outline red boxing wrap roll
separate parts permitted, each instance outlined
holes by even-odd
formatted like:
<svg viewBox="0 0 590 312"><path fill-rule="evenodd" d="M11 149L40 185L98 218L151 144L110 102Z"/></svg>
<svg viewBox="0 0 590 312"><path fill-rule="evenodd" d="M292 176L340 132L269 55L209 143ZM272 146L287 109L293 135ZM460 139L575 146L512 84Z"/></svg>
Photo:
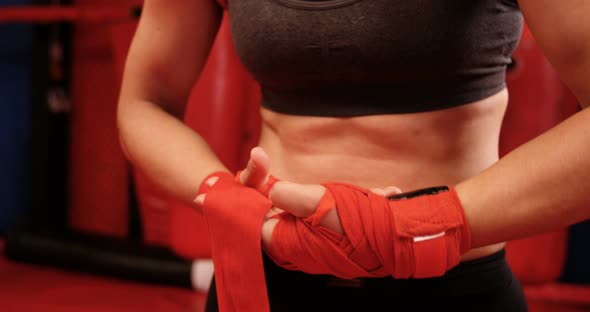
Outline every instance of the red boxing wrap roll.
<svg viewBox="0 0 590 312"><path fill-rule="evenodd" d="M269 311L261 247L261 229L264 216L273 204L256 190L242 185L229 173L218 172L206 177L205 182L212 177L220 178L212 188L203 183L200 188L199 194L207 193L203 208L209 229L212 255L214 263L216 287L218 298L219 311L223 312L230 311L240 312L259 311Z"/></svg>

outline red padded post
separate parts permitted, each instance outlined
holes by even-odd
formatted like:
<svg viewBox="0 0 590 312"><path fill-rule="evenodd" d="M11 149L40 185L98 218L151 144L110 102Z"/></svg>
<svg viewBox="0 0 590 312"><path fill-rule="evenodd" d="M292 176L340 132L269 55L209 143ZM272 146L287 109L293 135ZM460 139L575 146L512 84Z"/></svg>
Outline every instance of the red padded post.
<svg viewBox="0 0 590 312"><path fill-rule="evenodd" d="M504 155L520 145L532 139L546 131L575 111L575 100L560 80L557 74L536 43L529 30L526 26L521 41L514 55L516 64L513 70L508 73L507 78L510 99L503 125L500 142L500 154ZM556 281L561 273L565 261L567 230L563 229L525 239L509 242L507 246L507 257L513 271L524 285Z"/></svg>
<svg viewBox="0 0 590 312"><path fill-rule="evenodd" d="M70 162L69 223L72 228L83 231L121 237L126 236L128 229L128 179L129 175L127 163L117 140L116 113L118 90L111 43L110 31L106 23L87 23L81 22L76 24L74 35L72 98ZM121 0L76 0L75 5L92 7L121 5ZM130 4L137 3L137 0L125 0Z"/></svg>

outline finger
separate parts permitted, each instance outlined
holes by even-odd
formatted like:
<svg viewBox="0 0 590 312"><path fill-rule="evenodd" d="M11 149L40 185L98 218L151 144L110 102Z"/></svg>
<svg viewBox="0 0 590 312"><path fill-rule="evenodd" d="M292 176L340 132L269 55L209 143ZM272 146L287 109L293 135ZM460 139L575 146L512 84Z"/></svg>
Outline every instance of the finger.
<svg viewBox="0 0 590 312"><path fill-rule="evenodd" d="M272 218L286 211L277 207L273 207L266 213L264 221Z"/></svg>
<svg viewBox="0 0 590 312"><path fill-rule="evenodd" d="M213 177L212 177L206 180L205 183L207 186L212 187L216 184L219 179L220 178L215 176Z"/></svg>
<svg viewBox="0 0 590 312"><path fill-rule="evenodd" d="M269 196L274 205L298 217L308 217L314 213L320 200L326 191L326 188L320 185L306 185L283 181L279 181L274 186L270 192Z"/></svg>
<svg viewBox="0 0 590 312"><path fill-rule="evenodd" d="M199 194L193 201L197 206L202 208L204 204L206 194L204 192L203 194ZM219 177L214 176L205 180L205 184L209 187L211 187L215 185L219 179Z"/></svg>
<svg viewBox="0 0 590 312"><path fill-rule="evenodd" d="M387 197L399 194L403 193L401 192L403 191L399 188L394 186L389 186L385 188L374 188L370 189L370 191L378 195L382 196Z"/></svg>
<svg viewBox="0 0 590 312"><path fill-rule="evenodd" d="M206 194L200 194L194 199L194 203L198 206L196 207L202 207L204 206L204 202L205 200Z"/></svg>
<svg viewBox="0 0 590 312"><path fill-rule="evenodd" d="M386 197L392 196L395 195L403 193L401 192L403 191L399 188L394 186L389 186L383 189L384 195Z"/></svg>
<svg viewBox="0 0 590 312"><path fill-rule="evenodd" d="M270 160L268 156L264 150L260 147L256 147L252 149L250 154L250 158L245 169L241 173L239 179L241 183L245 185L250 187L257 188L265 184L268 179L270 172Z"/></svg>
<svg viewBox="0 0 590 312"><path fill-rule="evenodd" d="M386 194L386 193L384 189L378 188L374 188L370 189L370 191L378 195L384 196L385 198Z"/></svg>

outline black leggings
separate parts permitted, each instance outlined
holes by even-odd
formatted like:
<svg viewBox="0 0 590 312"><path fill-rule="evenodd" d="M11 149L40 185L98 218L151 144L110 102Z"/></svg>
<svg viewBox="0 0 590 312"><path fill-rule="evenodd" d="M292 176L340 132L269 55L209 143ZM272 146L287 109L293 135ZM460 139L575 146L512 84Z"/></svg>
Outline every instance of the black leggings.
<svg viewBox="0 0 590 312"><path fill-rule="evenodd" d="M265 257L265 271L271 312L304 311L432 311L499 311L506 312L527 311L526 301L520 284L510 269L505 259L505 252L503 250L489 256L462 263L439 278L400 280L389 278L345 280L323 275L310 275L299 272L284 270ZM212 283L206 307L207 312L218 312L215 283Z"/></svg>

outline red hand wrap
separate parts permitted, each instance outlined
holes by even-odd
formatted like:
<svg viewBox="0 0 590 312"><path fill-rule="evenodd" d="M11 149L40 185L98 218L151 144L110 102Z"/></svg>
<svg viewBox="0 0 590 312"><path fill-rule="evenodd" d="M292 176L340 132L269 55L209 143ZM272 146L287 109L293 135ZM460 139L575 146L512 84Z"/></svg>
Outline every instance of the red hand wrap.
<svg viewBox="0 0 590 312"><path fill-rule="evenodd" d="M216 287L218 298L219 310L223 312L228 311L244 312L255 311L269 311L261 248L261 229L264 216L273 204L255 189L249 188L237 182L232 174L220 172L209 175L204 181L215 176L220 178L213 187L209 187L203 181L198 194L207 193L203 208L209 229L212 255L214 263Z"/></svg>
<svg viewBox="0 0 590 312"><path fill-rule="evenodd" d="M460 262L460 256L470 249L470 233L457 194L453 188L441 193L391 201L362 188L345 184L329 183L323 185L328 189L318 208L318 216L312 216L304 220L285 214L279 216L280 220L273 234L273 258L281 266L314 274L330 274L347 279L362 277L375 277L392 276L396 278L419 278L440 276ZM341 235L317 225L325 213L336 206L345 235Z"/></svg>
<svg viewBox="0 0 590 312"><path fill-rule="evenodd" d="M459 262L460 256L470 248L470 233L457 195L453 188L441 193L391 201L362 188L344 184L330 183L324 185L328 190L320 202L315 214L303 220L286 213L277 216L281 221L274 230L271 256L281 266L314 274L329 274L344 278L392 276L398 278L416 278L440 276ZM257 191L239 184L234 177L226 173L215 173L220 179L211 189L203 183L200 193L207 192L204 208L210 231L220 311L269 311L260 246L261 227L264 216L272 206L271 202ZM345 234L341 235L318 225L321 220L333 207L337 208ZM263 190L267 195L276 179L272 179Z"/></svg>

